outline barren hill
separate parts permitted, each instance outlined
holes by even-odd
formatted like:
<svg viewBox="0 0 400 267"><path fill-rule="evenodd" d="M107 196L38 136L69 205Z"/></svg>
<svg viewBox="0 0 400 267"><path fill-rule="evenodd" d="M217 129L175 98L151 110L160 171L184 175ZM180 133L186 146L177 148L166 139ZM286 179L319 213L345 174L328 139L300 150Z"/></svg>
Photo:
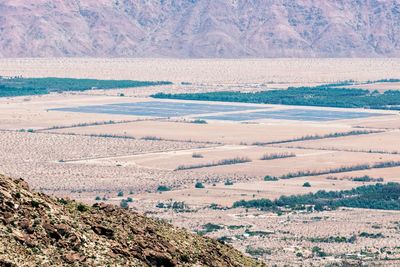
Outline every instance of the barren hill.
<svg viewBox="0 0 400 267"><path fill-rule="evenodd" d="M400 56L400 0L326 0L322 1L306 0L169 0L162 1L110 0L2 0L0 4L0 57L52 57L69 56L112 57L352 57L387 57Z"/></svg>
<svg viewBox="0 0 400 267"><path fill-rule="evenodd" d="M257 266L262 265L243 255L231 247L214 240L195 235L162 222L147 218L138 214L106 204L95 204L92 208L73 201L61 199L55 199L48 196L30 191L27 184L22 180L14 180L0 175L0 266L64 266L68 265L79 266L215 266Z"/></svg>

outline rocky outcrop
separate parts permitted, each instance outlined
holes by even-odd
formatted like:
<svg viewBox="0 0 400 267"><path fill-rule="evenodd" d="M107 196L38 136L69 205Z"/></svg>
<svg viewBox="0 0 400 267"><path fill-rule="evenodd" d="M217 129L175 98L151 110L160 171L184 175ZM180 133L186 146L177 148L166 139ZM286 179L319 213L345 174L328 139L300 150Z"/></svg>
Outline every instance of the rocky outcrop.
<svg viewBox="0 0 400 267"><path fill-rule="evenodd" d="M400 56L400 2L396 0L326 0L322 1L306 0L169 0L162 1L110 0L90 1L86 0L2 0L0 4L0 56L5 57L89 56L96 57L272 57L381 57Z"/></svg>
<svg viewBox="0 0 400 267"><path fill-rule="evenodd" d="M22 180L14 180L0 175L0 266L153 266L263 266L262 264L243 255L231 247L215 240L198 236L183 229L179 229L163 222L148 218L133 212L102 203L89 207L71 200L55 199L40 193L30 192L27 184Z"/></svg>

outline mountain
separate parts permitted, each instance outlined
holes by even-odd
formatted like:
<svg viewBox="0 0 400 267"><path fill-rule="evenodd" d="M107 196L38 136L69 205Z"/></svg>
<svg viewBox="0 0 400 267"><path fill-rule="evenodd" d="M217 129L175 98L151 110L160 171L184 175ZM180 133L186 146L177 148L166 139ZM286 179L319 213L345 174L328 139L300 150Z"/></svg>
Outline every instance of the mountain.
<svg viewBox="0 0 400 267"><path fill-rule="evenodd" d="M157 266L265 266L252 259L246 257L231 247L212 239L198 236L183 229L176 228L166 223L147 218L136 213L103 203L96 204L91 207L69 200L52 198L43 194L30 191L27 183L22 180L14 180L0 175L0 266L6 267L25 266Z"/></svg>
<svg viewBox="0 0 400 267"><path fill-rule="evenodd" d="M400 57L400 0L204 0L162 0L158 1L136 0L2 0L0 4L0 57L61 57L65 56L110 57L172 57L193 58L216 57L229 58L254 57Z"/></svg>

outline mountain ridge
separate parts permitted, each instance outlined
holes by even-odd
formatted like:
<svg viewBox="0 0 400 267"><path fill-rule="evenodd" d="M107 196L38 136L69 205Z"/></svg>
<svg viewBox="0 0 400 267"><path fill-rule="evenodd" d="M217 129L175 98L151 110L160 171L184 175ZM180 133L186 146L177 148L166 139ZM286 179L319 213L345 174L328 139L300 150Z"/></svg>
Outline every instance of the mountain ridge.
<svg viewBox="0 0 400 267"><path fill-rule="evenodd" d="M166 0L162 1L104 0L95 1L85 0L38 0L33 3L27 0L4 0L0 5L0 57L7 57L156 57L201 58L257 58L282 57L400 57L400 0L340 0L315 1L311 0L256 0L252 1L238 0Z"/></svg>

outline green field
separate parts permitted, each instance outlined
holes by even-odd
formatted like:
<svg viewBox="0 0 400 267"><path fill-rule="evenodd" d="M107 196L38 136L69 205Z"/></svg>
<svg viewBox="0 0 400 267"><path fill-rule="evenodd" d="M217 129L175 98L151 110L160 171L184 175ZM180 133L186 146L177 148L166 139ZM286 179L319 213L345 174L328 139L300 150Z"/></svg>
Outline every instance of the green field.
<svg viewBox="0 0 400 267"><path fill-rule="evenodd" d="M298 105L301 106L317 106L328 107L351 108L383 109L394 110L400 110L400 91L387 91L383 93L376 91L372 91L360 89L342 88L342 86L352 85L346 81L341 83L330 84L312 87L290 87L285 90L272 90L250 93L252 92L213 92L201 93L179 94L169 94L159 93L151 96L155 98L211 101L234 102L266 104ZM398 81L394 79L392 81Z"/></svg>
<svg viewBox="0 0 400 267"><path fill-rule="evenodd" d="M81 91L96 89L110 89L127 88L151 86L172 84L171 82L163 81L143 81L121 80L107 80L85 79L59 78L23 78L19 77L9 78L0 77L0 97L26 96L27 95L39 95L48 94L52 92Z"/></svg>

